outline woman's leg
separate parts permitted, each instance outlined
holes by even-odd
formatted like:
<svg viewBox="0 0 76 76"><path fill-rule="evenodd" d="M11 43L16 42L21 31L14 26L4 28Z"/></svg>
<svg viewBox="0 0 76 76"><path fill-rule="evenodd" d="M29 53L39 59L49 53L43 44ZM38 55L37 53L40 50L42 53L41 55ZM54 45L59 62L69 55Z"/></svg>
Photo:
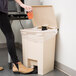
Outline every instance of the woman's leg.
<svg viewBox="0 0 76 76"><path fill-rule="evenodd" d="M34 69L25 67L21 62L19 62L16 52L15 44L14 41L14 37L11 27L8 17L8 15L7 14L3 14L1 15L0 16L0 20L1 24L0 22L0 27L6 38L7 43L8 51L14 64L13 65L13 72L15 73L19 72L18 73L26 74L27 73L28 74L33 73Z"/></svg>
<svg viewBox="0 0 76 76"><path fill-rule="evenodd" d="M6 38L8 50L9 53L13 62L16 63L19 61L17 56L16 51L14 40L14 35L9 21L8 16L7 14L3 13L2 14L0 17L1 17L0 20L1 24L0 27Z"/></svg>

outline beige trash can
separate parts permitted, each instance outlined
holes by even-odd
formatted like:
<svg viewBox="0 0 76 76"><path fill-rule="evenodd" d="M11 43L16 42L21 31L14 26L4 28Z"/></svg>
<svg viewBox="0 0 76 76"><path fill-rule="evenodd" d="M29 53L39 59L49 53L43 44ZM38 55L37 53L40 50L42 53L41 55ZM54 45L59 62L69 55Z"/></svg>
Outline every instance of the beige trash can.
<svg viewBox="0 0 76 76"><path fill-rule="evenodd" d="M38 74L43 75L53 70L54 69L54 65L55 49L55 43L57 31L57 27L56 20L54 13L53 8L52 6L33 6L33 12L34 16L32 20L35 27L36 25L36 27L46 24L50 25L49 27L54 29L50 29L43 31L41 29L35 28L27 29L23 29L21 30L22 40L23 56L23 61L24 65L28 67L32 67L33 65L37 65L38 67Z"/></svg>

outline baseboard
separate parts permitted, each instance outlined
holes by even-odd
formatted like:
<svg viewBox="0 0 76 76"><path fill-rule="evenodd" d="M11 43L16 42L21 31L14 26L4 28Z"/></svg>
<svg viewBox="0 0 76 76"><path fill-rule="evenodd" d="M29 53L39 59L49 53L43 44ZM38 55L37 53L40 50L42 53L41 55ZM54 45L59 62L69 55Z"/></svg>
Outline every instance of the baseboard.
<svg viewBox="0 0 76 76"><path fill-rule="evenodd" d="M7 44L5 43L0 43L0 48L7 48ZM15 43L16 48L22 49L22 45L19 43Z"/></svg>
<svg viewBox="0 0 76 76"><path fill-rule="evenodd" d="M69 76L75 76L76 75L76 71L60 63L56 61L55 64L55 68L56 68L65 73Z"/></svg>

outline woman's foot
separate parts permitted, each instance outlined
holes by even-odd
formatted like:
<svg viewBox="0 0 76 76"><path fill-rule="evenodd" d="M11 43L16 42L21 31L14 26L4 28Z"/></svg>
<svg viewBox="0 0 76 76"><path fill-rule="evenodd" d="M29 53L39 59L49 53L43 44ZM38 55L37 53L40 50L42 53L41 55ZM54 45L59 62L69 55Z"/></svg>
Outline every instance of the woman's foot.
<svg viewBox="0 0 76 76"><path fill-rule="evenodd" d="M34 70L35 69L25 67L21 62L18 62L16 66L13 62L13 72L16 73L27 74L31 74Z"/></svg>
<svg viewBox="0 0 76 76"><path fill-rule="evenodd" d="M4 70L3 69L3 67L0 67L0 71Z"/></svg>

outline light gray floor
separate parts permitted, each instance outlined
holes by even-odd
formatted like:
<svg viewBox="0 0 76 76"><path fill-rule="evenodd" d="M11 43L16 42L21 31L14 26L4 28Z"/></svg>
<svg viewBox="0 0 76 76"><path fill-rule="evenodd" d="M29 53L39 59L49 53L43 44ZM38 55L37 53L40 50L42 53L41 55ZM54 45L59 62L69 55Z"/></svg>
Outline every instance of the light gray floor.
<svg viewBox="0 0 76 76"><path fill-rule="evenodd" d="M4 71L0 71L0 76L42 76L40 75L35 74L31 75L28 75L16 74L13 73L12 70L8 69L8 61L7 63L8 59L8 56L7 49L0 49L0 66L3 66L5 70ZM47 73L49 74L43 75L46 76L69 76L65 74L64 73L59 71L60 70L55 69L54 71ZM22 61L22 59L21 50L19 49L17 49L17 53L20 60Z"/></svg>

